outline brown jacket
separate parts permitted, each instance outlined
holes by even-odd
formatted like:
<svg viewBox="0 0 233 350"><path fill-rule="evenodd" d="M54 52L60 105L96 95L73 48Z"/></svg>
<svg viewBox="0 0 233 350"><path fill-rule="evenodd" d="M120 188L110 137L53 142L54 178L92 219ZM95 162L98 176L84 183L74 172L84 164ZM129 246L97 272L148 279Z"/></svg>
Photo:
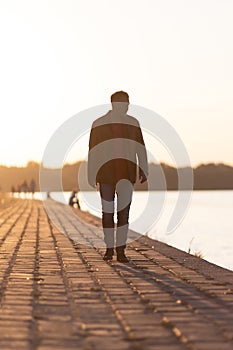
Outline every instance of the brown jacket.
<svg viewBox="0 0 233 350"><path fill-rule="evenodd" d="M88 180L90 185L94 187L96 183L103 183L114 184L121 179L126 179L135 184L138 164L139 167L139 175L143 172L147 178L148 174L148 170L147 155L141 129L137 119L128 115L122 116L116 115L113 111L109 111L107 114L94 121L91 130L89 142L88 167Z"/></svg>

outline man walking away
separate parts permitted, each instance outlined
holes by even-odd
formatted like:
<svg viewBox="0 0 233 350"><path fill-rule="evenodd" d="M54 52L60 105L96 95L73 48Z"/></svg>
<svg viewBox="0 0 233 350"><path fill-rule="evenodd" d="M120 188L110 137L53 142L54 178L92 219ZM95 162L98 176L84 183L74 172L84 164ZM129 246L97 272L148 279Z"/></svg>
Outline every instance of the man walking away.
<svg viewBox="0 0 233 350"><path fill-rule="evenodd" d="M104 256L104 260L112 260L114 253L114 246L116 247L117 261L125 263L129 261L125 254L126 243L127 239L129 212L132 198L133 186L136 181L137 171L137 167L139 167L139 179L141 183L146 182L148 175L148 168L147 155L141 129L137 119L127 114L129 103L129 97L127 93L123 91L117 91L111 97L112 109L105 115L95 120L92 126L89 141L88 168L88 178L89 184L93 187L99 186L102 206L102 222L106 247L106 252ZM114 237L114 219L115 195L117 195L117 216L116 243Z"/></svg>

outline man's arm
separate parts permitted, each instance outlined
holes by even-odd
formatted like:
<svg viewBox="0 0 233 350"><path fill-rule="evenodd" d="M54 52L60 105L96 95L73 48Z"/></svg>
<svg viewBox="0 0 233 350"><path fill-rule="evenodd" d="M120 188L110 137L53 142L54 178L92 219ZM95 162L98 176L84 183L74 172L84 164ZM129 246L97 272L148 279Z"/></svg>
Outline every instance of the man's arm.
<svg viewBox="0 0 233 350"><path fill-rule="evenodd" d="M137 153L139 169L139 181L142 183L146 181L147 181L148 175L148 162L146 149L140 125L138 125L137 132Z"/></svg>
<svg viewBox="0 0 233 350"><path fill-rule="evenodd" d="M95 151L93 151L94 148L97 143L97 139L96 128L93 122L92 126L89 139L89 143L88 162L88 182L90 185L91 186L95 188L96 186L96 172L95 161L96 153L94 156Z"/></svg>

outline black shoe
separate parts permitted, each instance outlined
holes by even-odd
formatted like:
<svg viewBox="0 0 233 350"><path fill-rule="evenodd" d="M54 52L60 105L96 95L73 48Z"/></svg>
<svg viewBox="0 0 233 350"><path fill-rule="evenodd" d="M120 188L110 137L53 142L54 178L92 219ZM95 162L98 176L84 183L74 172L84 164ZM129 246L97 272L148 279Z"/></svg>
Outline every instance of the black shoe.
<svg viewBox="0 0 233 350"><path fill-rule="evenodd" d="M123 263L128 263L129 261L129 260L126 256L124 252L124 249L126 248L122 247L118 247L116 248L117 254L117 261Z"/></svg>
<svg viewBox="0 0 233 350"><path fill-rule="evenodd" d="M129 261L129 259L124 255L126 254L119 254L121 255L117 255L117 261L123 263L128 263Z"/></svg>
<svg viewBox="0 0 233 350"><path fill-rule="evenodd" d="M112 260L113 258L114 253L114 249L112 248L107 248L104 256L103 259L104 260L109 261L107 260Z"/></svg>

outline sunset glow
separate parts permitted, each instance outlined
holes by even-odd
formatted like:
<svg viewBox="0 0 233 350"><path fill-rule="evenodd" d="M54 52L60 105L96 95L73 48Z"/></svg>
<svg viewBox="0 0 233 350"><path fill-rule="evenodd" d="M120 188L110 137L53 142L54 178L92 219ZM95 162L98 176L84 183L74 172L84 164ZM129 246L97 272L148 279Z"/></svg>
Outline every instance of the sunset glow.
<svg viewBox="0 0 233 350"><path fill-rule="evenodd" d="M215 0L148 0L143 2L138 0L100 1L48 0L35 1L27 0L0 0L0 28L1 54L0 58L1 130L0 143L1 147L0 164L13 165L24 165L30 160L41 161L44 149L55 130L70 117L83 110L98 105L108 103L111 94L121 88L129 93L131 103L151 109L162 116L176 129L187 148L193 165L203 162L223 162L233 165L232 149L233 111L233 44L232 40L233 24L232 20L233 2L226 0L221 1ZM73 162L86 156L82 146L68 159ZM170 162L169 156L163 151L162 147L158 147L155 151L159 160Z"/></svg>

